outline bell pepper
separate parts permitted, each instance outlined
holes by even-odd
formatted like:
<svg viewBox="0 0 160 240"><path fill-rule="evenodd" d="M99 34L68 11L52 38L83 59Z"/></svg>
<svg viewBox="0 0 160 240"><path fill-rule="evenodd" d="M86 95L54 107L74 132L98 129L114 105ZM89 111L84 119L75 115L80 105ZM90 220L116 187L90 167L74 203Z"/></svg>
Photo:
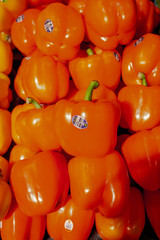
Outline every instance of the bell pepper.
<svg viewBox="0 0 160 240"><path fill-rule="evenodd" d="M23 143L22 142L18 133L16 129L16 121L17 117L20 113L31 109L35 109L35 106L33 104L29 104L25 103L23 104L19 104L15 106L11 112L11 132L12 138L14 142L14 143L19 144Z"/></svg>
<svg viewBox="0 0 160 240"><path fill-rule="evenodd" d="M92 101L92 93L93 89L98 87L99 85L97 81L92 81L89 86L86 92L85 100L80 101L76 102L63 99L59 101L55 104L55 131L60 145L64 150L64 151L73 156L83 155L87 156L98 157L103 156L112 151L116 145L117 137L117 130L120 118L120 109L119 105L117 101L112 101L102 100Z"/></svg>
<svg viewBox="0 0 160 240"><path fill-rule="evenodd" d="M8 110L0 109L0 140L1 138L0 143L0 155L4 155L8 150L10 146L12 141L11 130L11 114Z"/></svg>
<svg viewBox="0 0 160 240"><path fill-rule="evenodd" d="M160 24L160 20L159 23L157 21L158 9L151 0L136 0L137 8L137 22L136 33L134 38L138 38L147 33L152 33L154 29L155 29L158 24Z"/></svg>
<svg viewBox="0 0 160 240"><path fill-rule="evenodd" d="M15 18L16 19L27 7L27 0L20 0L22 1L16 0L1 0L0 3L0 32L5 31L7 31L11 29L11 26Z"/></svg>
<svg viewBox="0 0 160 240"><path fill-rule="evenodd" d="M9 88L10 86L10 82L11 84L10 78L5 74L4 73L0 73L0 108L4 109L8 109L13 98L13 95L11 89Z"/></svg>
<svg viewBox="0 0 160 240"><path fill-rule="evenodd" d="M13 197L12 201L11 206L6 216L2 221L2 227L1 236L3 240L20 240L24 239L31 240L43 240L43 239L45 232L45 216L30 217L26 215L23 213Z"/></svg>
<svg viewBox="0 0 160 240"><path fill-rule="evenodd" d="M145 207L147 215L152 227L158 238L160 238L160 204L159 206L160 198L160 191L159 189L155 191L150 191L144 190L143 193Z"/></svg>
<svg viewBox="0 0 160 240"><path fill-rule="evenodd" d="M65 64L59 61L54 60L53 56L47 56L43 54L38 50L36 50L30 55L23 59L17 73L14 83L15 90L18 96L25 100L26 100L26 97L31 97L40 103L45 103L50 104L66 96L68 92L69 88L69 72Z"/></svg>
<svg viewBox="0 0 160 240"><path fill-rule="evenodd" d="M146 75L147 83L149 85L160 85L160 57L159 53L160 49L160 36L156 34L148 33L147 33L137 40L132 41L132 42L125 47L123 52L122 59L122 78L125 84L128 85L136 85L134 84L142 85L141 79L139 79L138 75L139 71Z"/></svg>
<svg viewBox="0 0 160 240"><path fill-rule="evenodd" d="M10 170L14 164L15 163L21 160L30 158L31 157L35 155L37 153L33 151L28 148L22 144L17 144L13 146L10 152L9 159L9 164Z"/></svg>
<svg viewBox="0 0 160 240"><path fill-rule="evenodd" d="M38 153L30 158L19 161L14 164L11 170L10 179L11 185L17 202L20 208L26 215L31 216L45 215L53 211L57 207L61 206L66 199L68 194L69 186L69 180L67 162L64 156L60 153L54 152L50 150Z"/></svg>
<svg viewBox="0 0 160 240"><path fill-rule="evenodd" d="M27 9L19 16L15 19L11 27L11 35L12 41L18 50L25 55L28 55L32 53L37 47L35 41L36 23L36 21L39 15L40 11L41 10L35 9Z"/></svg>
<svg viewBox="0 0 160 240"><path fill-rule="evenodd" d="M99 84L114 90L116 89L119 83L121 75L121 58L119 54L116 50L112 51L104 51L99 49L99 51L95 52L94 49L88 48L86 52L86 56L84 57L77 57L70 61L69 62L69 70L73 80L75 84L78 89L87 89L88 86L91 81L95 79L99 82Z"/></svg>
<svg viewBox="0 0 160 240"><path fill-rule="evenodd" d="M38 47L44 54L53 56L54 55L64 60L70 60L74 58L79 51L80 45L83 40L85 33L85 28L83 20L80 13L79 13L73 8L69 6L65 5L61 3L50 3L46 8L41 11L37 20L36 27L36 43Z"/></svg>
<svg viewBox="0 0 160 240"><path fill-rule="evenodd" d="M66 201L62 207L51 213L47 215L46 225L47 231L50 237L51 237L55 240L63 239L68 240L87 240L91 232L94 222L94 215L95 215L93 210L83 210L77 207L76 205L70 196L69 195Z"/></svg>
<svg viewBox="0 0 160 240"><path fill-rule="evenodd" d="M59 150L60 146L59 141L56 135L54 123L55 115L55 105L50 105L45 108L41 108L40 104L39 106L38 104L39 109L32 109L19 113L19 115L17 111L17 116L14 117L13 126L15 132L20 139L20 143L21 143L30 149L31 151L36 152L48 150ZM31 103L33 102L35 103L34 99L30 99ZM27 130L30 129L30 131Z"/></svg>
<svg viewBox="0 0 160 240"><path fill-rule="evenodd" d="M118 100L121 107L121 115L120 126L124 128L129 129L135 132L146 129L150 129L160 124L160 112L159 108L160 104L160 86L147 86L146 81L144 74L139 73L138 75L140 79L142 79L144 85L132 85L124 87L119 91L118 96Z"/></svg>
<svg viewBox="0 0 160 240"><path fill-rule="evenodd" d="M70 188L71 196L73 200L79 208L88 210L91 209L97 209L103 215L107 217L116 217L120 215L124 209L128 199L130 188L130 182L127 168L124 160L120 154L116 151L109 154L102 157L95 157L77 156L71 159L68 164L68 168L70 181Z"/></svg>
<svg viewBox="0 0 160 240"><path fill-rule="evenodd" d="M143 199L142 194L139 189L135 188L136 187L131 187L129 198L124 211L119 217L113 218L106 218L103 216L98 212L95 215L95 223L97 231L102 238L104 240L122 240L120 239L127 240L136 240L140 239L140 237L144 228L145 222L145 212Z"/></svg>
<svg viewBox="0 0 160 240"><path fill-rule="evenodd" d="M150 130L143 130L134 134L133 134L126 139L122 145L122 153L124 157L129 171L131 176L135 182L141 186L144 189L152 191L158 190L160 187L160 181L159 177L160 169L160 126L158 126Z"/></svg>
<svg viewBox="0 0 160 240"><path fill-rule="evenodd" d="M13 55L12 50L10 44L4 41L0 38L0 72L5 73L3 74L9 75L11 73L13 62Z"/></svg>
<svg viewBox="0 0 160 240"><path fill-rule="evenodd" d="M124 1L119 2L117 0L113 2L112 0L107 1L99 0L87 0L84 13L84 19L86 27L86 33L89 40L96 46L105 50L114 50L119 44L123 45L127 45L133 38L135 34L136 30L137 9L135 0L130 0L126 2Z"/></svg>

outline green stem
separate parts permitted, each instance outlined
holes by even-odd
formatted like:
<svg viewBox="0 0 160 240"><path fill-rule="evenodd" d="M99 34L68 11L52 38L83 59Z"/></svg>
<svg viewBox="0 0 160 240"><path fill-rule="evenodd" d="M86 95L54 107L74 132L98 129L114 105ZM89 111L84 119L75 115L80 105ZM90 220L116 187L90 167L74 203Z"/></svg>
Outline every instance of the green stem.
<svg viewBox="0 0 160 240"><path fill-rule="evenodd" d="M84 100L91 101L92 101L92 96L93 90L99 87L99 85L98 81L94 80L90 82L89 86L86 91L85 95Z"/></svg>
<svg viewBox="0 0 160 240"><path fill-rule="evenodd" d="M146 78L144 73L140 72L138 74L138 78L141 79L143 87L144 86L148 86Z"/></svg>
<svg viewBox="0 0 160 240"><path fill-rule="evenodd" d="M86 51L88 55L89 56L95 55L94 54L94 53L92 49L90 48L89 47Z"/></svg>
<svg viewBox="0 0 160 240"><path fill-rule="evenodd" d="M30 97L27 97L26 100L27 105L28 104L32 104L38 109L43 108L41 106L37 101Z"/></svg>

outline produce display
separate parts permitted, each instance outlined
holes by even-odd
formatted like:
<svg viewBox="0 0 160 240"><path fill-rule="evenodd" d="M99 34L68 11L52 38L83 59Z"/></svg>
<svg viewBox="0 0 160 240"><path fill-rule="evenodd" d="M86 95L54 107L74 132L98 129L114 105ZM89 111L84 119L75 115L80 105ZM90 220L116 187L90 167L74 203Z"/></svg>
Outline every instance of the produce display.
<svg viewBox="0 0 160 240"><path fill-rule="evenodd" d="M0 144L0 239L5 240L139 240L160 240L160 59L160 0L140 0L1 0L0 5L0 132L1 139Z"/></svg>

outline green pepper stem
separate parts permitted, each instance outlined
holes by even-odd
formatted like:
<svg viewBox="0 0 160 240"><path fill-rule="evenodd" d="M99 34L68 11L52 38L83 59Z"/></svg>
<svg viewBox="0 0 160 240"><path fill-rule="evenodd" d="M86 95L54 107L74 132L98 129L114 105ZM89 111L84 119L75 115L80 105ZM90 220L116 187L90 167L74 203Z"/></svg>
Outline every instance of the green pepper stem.
<svg viewBox="0 0 160 240"><path fill-rule="evenodd" d="M32 104L38 109L43 108L41 106L37 101L30 97L27 97L26 100L27 105L28 104Z"/></svg>
<svg viewBox="0 0 160 240"><path fill-rule="evenodd" d="M98 81L94 80L90 82L89 86L86 91L85 95L84 100L91 101L92 101L92 96L93 90L99 87L99 85Z"/></svg>
<svg viewBox="0 0 160 240"><path fill-rule="evenodd" d="M88 55L89 56L95 55L94 54L94 53L92 49L90 48L89 47L86 51Z"/></svg>
<svg viewBox="0 0 160 240"><path fill-rule="evenodd" d="M143 87L144 86L148 86L146 78L144 73L140 72L138 74L138 78L141 79Z"/></svg>

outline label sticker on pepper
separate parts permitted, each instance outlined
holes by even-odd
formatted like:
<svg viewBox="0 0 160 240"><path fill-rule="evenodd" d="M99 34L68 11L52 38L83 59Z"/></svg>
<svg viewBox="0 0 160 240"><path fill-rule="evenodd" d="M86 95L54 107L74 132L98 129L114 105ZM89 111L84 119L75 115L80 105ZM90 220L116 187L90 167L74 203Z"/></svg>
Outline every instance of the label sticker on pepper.
<svg viewBox="0 0 160 240"><path fill-rule="evenodd" d="M118 53L117 52L113 52L114 55L118 62L119 60L120 62L120 58Z"/></svg>
<svg viewBox="0 0 160 240"><path fill-rule="evenodd" d="M16 18L16 22L18 22L18 23L23 21L24 19L24 15L21 15Z"/></svg>
<svg viewBox="0 0 160 240"><path fill-rule="evenodd" d="M65 221L64 226L65 229L70 232L71 231L73 230L73 222L69 219Z"/></svg>
<svg viewBox="0 0 160 240"><path fill-rule="evenodd" d="M140 37L134 44L134 46L137 46L138 45L143 41L144 37Z"/></svg>
<svg viewBox="0 0 160 240"><path fill-rule="evenodd" d="M47 32L49 32L49 33L53 31L53 26L54 28L53 22L49 19L48 18L45 22L44 27Z"/></svg>
<svg viewBox="0 0 160 240"><path fill-rule="evenodd" d="M84 129L88 127L88 123L87 123L86 119L78 115L76 115L72 117L72 122L75 127L79 129Z"/></svg>

